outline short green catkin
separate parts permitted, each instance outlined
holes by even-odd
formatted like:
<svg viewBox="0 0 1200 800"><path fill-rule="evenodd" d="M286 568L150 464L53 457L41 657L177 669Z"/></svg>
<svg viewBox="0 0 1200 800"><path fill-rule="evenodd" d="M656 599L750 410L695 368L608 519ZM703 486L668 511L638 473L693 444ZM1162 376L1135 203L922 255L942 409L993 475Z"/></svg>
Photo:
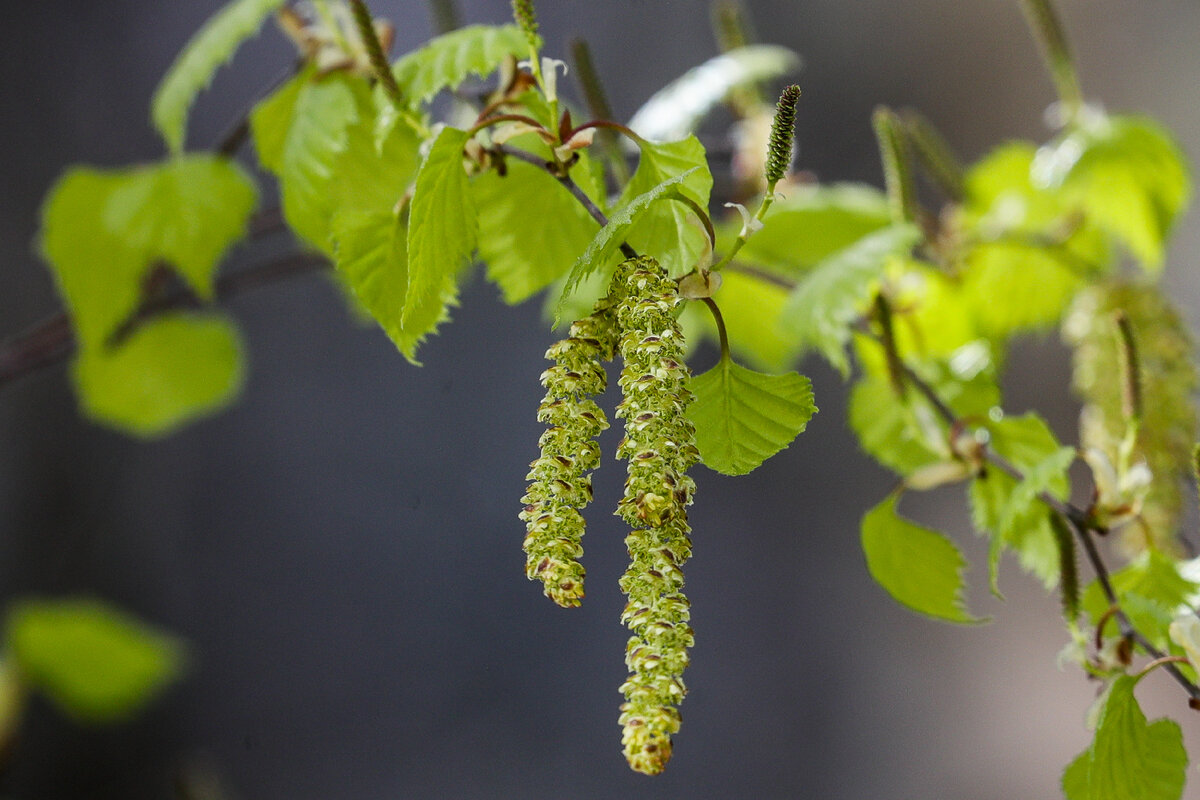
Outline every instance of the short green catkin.
<svg viewBox="0 0 1200 800"><path fill-rule="evenodd" d="M799 86L791 85L783 90L779 99L771 130L768 148L768 156L766 168L766 178L769 190L773 191L775 185L783 178L791 164L793 157L794 129L798 102L801 92Z"/></svg>
<svg viewBox="0 0 1200 800"><path fill-rule="evenodd" d="M616 322L612 299L606 297L597 303L592 315L572 324L568 337L552 345L545 357L557 362L540 377L547 390L537 417L549 426L540 439L541 456L532 463L527 479L532 481L522 501L526 506L519 516L528 524L523 547L527 555L526 573L529 578L543 581L546 596L562 607L579 606L584 593L584 568L580 562L585 522L579 511L592 500L590 472L599 465L600 451L594 437L609 426L605 414L589 396L601 394L608 383L602 362L613 358L617 342Z"/></svg>
<svg viewBox="0 0 1200 800"><path fill-rule="evenodd" d="M700 457L694 442L694 429L685 412L693 397L688 387L690 374L683 360L684 344L682 332L673 312L681 301L675 286L655 260L644 257L623 262L613 281L626 292L617 310L623 368L619 382L624 398L615 413L625 420L625 435L617 454L629 462L625 492L617 512L633 529L626 540L631 562L620 583L629 600L621 619L633 632L627 646L626 661L631 673L621 688L626 701L621 708L624 753L632 769L647 775L662 772L672 753L671 735L679 730L680 719L677 707L687 691L681 677L689 661L688 649L694 642L688 601L682 592L683 576L680 567L692 552L685 506L690 505L695 484L685 473Z"/></svg>
<svg viewBox="0 0 1200 800"><path fill-rule="evenodd" d="M538 37L539 28L532 0L512 0L512 6L514 19L525 35L530 44L531 48L535 48Z"/></svg>

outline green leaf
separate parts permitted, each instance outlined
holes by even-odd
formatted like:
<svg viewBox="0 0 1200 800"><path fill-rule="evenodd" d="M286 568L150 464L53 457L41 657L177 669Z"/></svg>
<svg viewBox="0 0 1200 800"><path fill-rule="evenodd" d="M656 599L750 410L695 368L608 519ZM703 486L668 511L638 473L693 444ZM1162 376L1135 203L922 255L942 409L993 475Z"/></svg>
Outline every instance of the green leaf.
<svg viewBox="0 0 1200 800"><path fill-rule="evenodd" d="M46 693L67 713L84 722L110 722L131 716L178 676L182 665L182 649L176 641L103 604L90 600L19 601L9 612L7 622L7 647L26 681Z"/></svg>
<svg viewBox="0 0 1200 800"><path fill-rule="evenodd" d="M163 164L144 167L125 174L127 178L111 194L104 208L104 224L127 244L141 253L145 263L164 261L175 267L196 293L203 299L212 299L216 270L226 250L244 235L249 216L257 202L257 191L251 179L235 164L227 159L207 154L180 156Z"/></svg>
<svg viewBox="0 0 1200 800"><path fill-rule="evenodd" d="M876 231L824 260L798 285L789 298L783 321L786 330L796 336L803 348L816 350L845 375L849 374L849 362L843 349L851 334L851 326L870 298L873 284L882 274L889 259L903 255L920 240L920 231L912 225L898 225Z"/></svg>
<svg viewBox="0 0 1200 800"><path fill-rule="evenodd" d="M446 306L455 300L457 271L470 261L477 239L477 216L463 164L463 149L469 138L468 132L446 127L438 136L417 175L407 232L408 284L401 324L408 335L419 341L446 317ZM411 348L405 354L412 359Z"/></svg>
<svg viewBox="0 0 1200 800"><path fill-rule="evenodd" d="M329 240L329 226L336 204L333 191L336 164L348 146L351 128L373 124L364 115L369 113L370 98L366 85L343 74L335 74L316 81L307 71L294 86L289 84L256 108L252 115L252 124L262 163L280 178L283 214L290 227L303 239L322 252L332 256L332 246Z"/></svg>
<svg viewBox="0 0 1200 800"><path fill-rule="evenodd" d="M693 68L655 93L635 114L628 126L642 136L658 141L668 141L682 138L693 132L704 116L738 89L757 86L761 82L774 79L798 71L801 65L800 57L793 51L782 46L761 44L731 49Z"/></svg>
<svg viewBox="0 0 1200 800"><path fill-rule="evenodd" d="M767 375L747 369L724 357L714 368L692 379L690 386L696 397L687 414L696 428L696 441L703 463L712 469L727 475L746 475L764 461L788 446L795 437L805 430L808 421L817 410L814 404L810 380L794 372L781 375Z"/></svg>
<svg viewBox="0 0 1200 800"><path fill-rule="evenodd" d="M964 588L962 576L966 561L956 546L941 534L899 517L896 510L898 496L893 494L865 515L862 522L862 544L870 574L898 602L919 613L950 622L969 624L983 622L967 612L962 596Z"/></svg>
<svg viewBox="0 0 1200 800"><path fill-rule="evenodd" d="M505 302L516 304L540 291L563 275L585 250L597 231L598 225L571 194L546 172L523 162L510 161L504 177L492 170L473 180L471 190L479 216L479 251L481 260L487 264L487 276L501 288Z"/></svg>
<svg viewBox="0 0 1200 800"><path fill-rule="evenodd" d="M1162 268L1165 244L1176 221L1189 202L1190 181L1184 157L1170 134L1152 119L1135 116L1098 117L1070 131L1058 141L1040 150L1034 165L1034 178L1044 186L1061 190L1066 198L1080 204L1088 218L1120 239L1148 270L1156 272Z"/></svg>
<svg viewBox="0 0 1200 800"><path fill-rule="evenodd" d="M425 103L443 89L456 88L472 75L483 77L496 70L508 55L528 58L529 44L524 34L515 24L494 27L477 25L464 27L433 39L423 47L403 57L394 64L393 71L406 99L419 103Z"/></svg>
<svg viewBox="0 0 1200 800"><path fill-rule="evenodd" d="M183 150L188 112L197 94L209 85L215 72L231 58L239 45L258 32L267 16L283 5L287 0L233 0L204 24L183 49L159 85L153 97L151 115L154 123L173 153Z"/></svg>
<svg viewBox="0 0 1200 800"><path fill-rule="evenodd" d="M285 150L299 96L312 81L315 73L311 67L303 70L257 104L252 110L249 118L251 131L260 162L265 169L276 175L283 171Z"/></svg>
<svg viewBox="0 0 1200 800"><path fill-rule="evenodd" d="M115 191L125 183L125 177L118 173L76 167L65 174L49 193L42 210L41 253L50 266L71 313L72 322L81 347L85 349L102 344L111 333L135 311L141 297L141 279L146 265L143 254L120 238L104 224L104 210Z"/></svg>
<svg viewBox="0 0 1200 800"><path fill-rule="evenodd" d="M996 572L1003 547L1013 549L1024 569L1040 578L1048 588L1056 585L1059 575L1058 545L1044 507L1036 497L1042 490L1063 500L1070 489L1066 470L1074 457L1074 450L1060 446L1056 438L1042 419L1033 413L1020 416L1009 416L997 421L988 420L989 447L1023 472L1027 479L1020 483L996 468L990 468L972 483L969 493L973 519L976 529L993 537L988 568L993 590L996 591Z"/></svg>
<svg viewBox="0 0 1200 800"><path fill-rule="evenodd" d="M73 376L83 411L94 420L142 437L160 436L188 421L211 413L226 405L240 389L243 373L237 330L223 318L176 313L159 317L139 327L115 349L98 348L84 349L73 366Z"/></svg>
<svg viewBox="0 0 1200 800"><path fill-rule="evenodd" d="M1169 556L1154 550L1148 550L1127 566L1111 574L1110 579L1121 605L1133 625L1157 648L1166 649L1169 643L1168 628L1180 607L1190 603L1200 586L1182 575L1177 562ZM1109 608L1109 603L1098 582L1093 581L1083 593L1082 607L1094 622L1102 618ZM1116 621L1110 619L1106 624L1105 635L1118 635Z"/></svg>
<svg viewBox="0 0 1200 800"><path fill-rule="evenodd" d="M693 171L689 171L666 180L623 205L609 217L609 223L596 234L583 254L577 258L565 283L555 313L555 325L559 320L568 300L585 279L604 268L616 254L633 224L646 213L653 202L668 195L689 178Z"/></svg>
<svg viewBox="0 0 1200 800"><path fill-rule="evenodd" d="M886 196L873 187L850 183L826 185L816 184L790 188L787 195L776 200L764 219L764 227L749 238L738 254L737 261L746 261L770 268L786 277L792 277L811 268L835 253L854 244L868 234L888 226L892 222ZM734 225L729 231L730 236L736 236L742 224L741 216L735 215Z"/></svg>
<svg viewBox="0 0 1200 800"><path fill-rule="evenodd" d="M1117 678L1107 691L1097 724L1093 743L1064 772L1063 789L1068 800L1178 800L1182 796L1188 762L1179 724L1163 718L1149 725L1133 694L1138 678L1124 675Z"/></svg>
<svg viewBox="0 0 1200 800"><path fill-rule="evenodd" d="M630 227L624 238L637 252L655 256L670 275L678 275L689 271L709 253L710 243L691 210L682 203L666 203L653 206ZM712 182L704 148L696 137L691 136L678 141L659 144L642 143L638 167L618 200L618 206L627 205L639 197L677 176L688 176L674 188L705 210L708 206Z"/></svg>

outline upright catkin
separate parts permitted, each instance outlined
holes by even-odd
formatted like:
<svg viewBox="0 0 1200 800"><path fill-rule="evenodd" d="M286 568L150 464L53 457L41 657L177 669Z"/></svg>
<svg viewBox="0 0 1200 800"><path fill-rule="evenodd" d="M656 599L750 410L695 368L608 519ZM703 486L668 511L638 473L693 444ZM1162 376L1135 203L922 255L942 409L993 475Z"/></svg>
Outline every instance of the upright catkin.
<svg viewBox="0 0 1200 800"><path fill-rule="evenodd" d="M591 472L600 464L600 449L594 438L609 425L605 414L590 397L602 393L608 384L603 362L613 358L617 340L614 300L608 296L597 303L591 315L572 324L568 337L551 346L545 356L555 362L540 378L547 391L538 411L538 420L549 425L539 440L541 455L532 464L527 479L531 481L522 500L525 506L519 517L527 523L527 533L524 542L527 578L543 581L546 596L562 607L579 606L584 594L585 569L580 561L585 523L580 510L592 500Z"/></svg>
<svg viewBox="0 0 1200 800"><path fill-rule="evenodd" d="M626 292L617 310L623 368L619 382L624 397L616 412L625 422L625 437L618 449L618 456L628 460L628 476L617 512L632 529L626 541L631 563L619 584L629 599L621 619L634 633L627 645L626 662L631 674L620 688L625 697L620 716L625 756L633 770L653 775L662 771L672 754L671 736L679 730L680 719L677 707L687 691L681 676L689 661L688 649L693 643L689 604L682 591L683 577L681 566L692 553L686 509L691 502L695 483L685 473L700 457L694 442L694 429L685 412L693 397L688 387L690 374L683 360L684 339L673 312L680 302L675 285L656 261L644 257L623 262L613 281Z"/></svg>

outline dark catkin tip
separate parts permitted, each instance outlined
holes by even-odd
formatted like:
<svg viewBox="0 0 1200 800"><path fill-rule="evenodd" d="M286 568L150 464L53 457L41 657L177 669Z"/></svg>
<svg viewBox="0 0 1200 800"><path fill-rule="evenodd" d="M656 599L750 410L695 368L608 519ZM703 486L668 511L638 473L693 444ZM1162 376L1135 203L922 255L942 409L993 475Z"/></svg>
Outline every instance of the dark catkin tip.
<svg viewBox="0 0 1200 800"><path fill-rule="evenodd" d="M793 152L794 129L798 99L801 93L798 85L790 85L783 90L778 103L770 134L766 172L767 186L772 187L783 178L791 163Z"/></svg>

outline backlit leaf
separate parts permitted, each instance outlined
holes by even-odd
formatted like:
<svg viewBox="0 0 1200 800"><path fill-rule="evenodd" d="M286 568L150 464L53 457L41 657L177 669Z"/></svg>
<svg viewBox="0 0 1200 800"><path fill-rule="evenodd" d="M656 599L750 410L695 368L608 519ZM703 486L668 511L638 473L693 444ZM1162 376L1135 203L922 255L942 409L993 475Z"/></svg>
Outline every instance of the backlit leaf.
<svg viewBox="0 0 1200 800"><path fill-rule="evenodd" d="M7 622L7 648L25 680L45 693L70 715L85 722L111 722L130 716L179 675L183 654L178 642L101 603L90 600L20 601L9 612Z"/></svg>
<svg viewBox="0 0 1200 800"><path fill-rule="evenodd" d="M229 60L242 42L256 34L268 16L284 4L287 0L235 0L222 8L200 28L183 49L157 88L152 103L152 118L156 127L163 136L172 152L183 150L188 112L197 94L208 86L218 68Z"/></svg>
<svg viewBox="0 0 1200 800"><path fill-rule="evenodd" d="M863 517L862 524L862 544L870 574L896 601L919 613L950 622L968 624L982 622L967 612L962 595L964 590L962 575L966 562L958 548L944 536L900 517L896 510L898 496L891 495Z"/></svg>
<svg viewBox="0 0 1200 800"><path fill-rule="evenodd" d="M393 66L393 72L406 98L418 103L426 102L443 89L456 88L472 75L483 77L496 70L507 56L511 55L528 59L529 45L523 32L516 25L492 26L475 25L464 27L435 38L423 47L399 59Z"/></svg>
<svg viewBox="0 0 1200 800"><path fill-rule="evenodd" d="M240 388L243 372L238 336L234 327L222 318L178 313L160 316L141 325L114 349L99 347L82 351L71 370L84 414L97 421L142 437L159 436L192 419L212 413L227 404Z"/></svg>
<svg viewBox="0 0 1200 800"><path fill-rule="evenodd" d="M801 433L816 410L809 379L794 372L781 375L767 375L749 370L724 357L713 369L692 378L691 386L696 398L687 412L696 429L696 440L704 465L729 476L746 474L787 446Z"/></svg>
<svg viewBox="0 0 1200 800"><path fill-rule="evenodd" d="M710 244L693 211L681 202L656 204L637 220L624 237L635 250L655 257L671 275L678 275L690 270L709 253ZM712 176L709 170L704 148L695 136L660 144L646 143L642 145L638 167L617 202L617 206L626 205L665 182L679 175L688 176L674 188L703 209L707 208L712 187Z"/></svg>

